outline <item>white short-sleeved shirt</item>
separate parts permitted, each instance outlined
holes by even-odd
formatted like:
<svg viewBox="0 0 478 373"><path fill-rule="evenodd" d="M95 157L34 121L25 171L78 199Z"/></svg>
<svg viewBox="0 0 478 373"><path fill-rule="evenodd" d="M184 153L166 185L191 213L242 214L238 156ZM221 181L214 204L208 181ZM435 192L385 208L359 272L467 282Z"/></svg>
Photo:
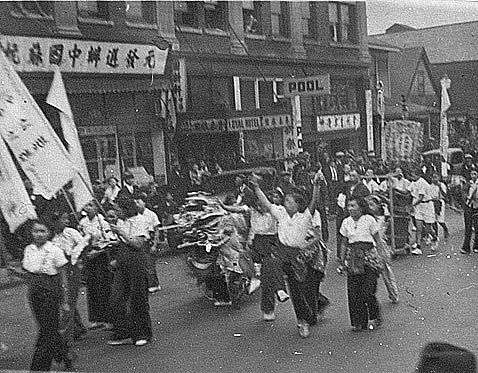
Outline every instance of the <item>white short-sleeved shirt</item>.
<svg viewBox="0 0 478 373"><path fill-rule="evenodd" d="M309 229L312 229L312 216L308 208L303 213L297 212L291 218L288 214L284 206L271 205L271 213L276 219L278 223L278 236L281 243L287 246L295 248L302 248L307 246L307 240Z"/></svg>
<svg viewBox="0 0 478 373"><path fill-rule="evenodd" d="M250 226L252 233L262 235L273 235L277 234L277 227L278 223L274 216L269 213L261 213L255 209L251 209Z"/></svg>
<svg viewBox="0 0 478 373"><path fill-rule="evenodd" d="M90 236L93 243L104 240L105 238L105 231L110 231L110 227L108 223L101 214L98 214L90 220L87 216L80 220L79 227L84 233L86 235Z"/></svg>
<svg viewBox="0 0 478 373"><path fill-rule="evenodd" d="M379 225L373 216L366 214L368 215L363 215L356 221L350 216L343 220L340 230L340 234L348 239L349 243L363 242L367 242L375 244L375 241L373 237L374 234L379 233Z"/></svg>
<svg viewBox="0 0 478 373"><path fill-rule="evenodd" d="M413 203L417 202L419 198L419 195L423 194L424 196L423 201L426 202L430 201L432 198L431 194L430 185L425 179L421 178L418 179L418 180L411 183L410 187L410 191L413 198Z"/></svg>
<svg viewBox="0 0 478 373"><path fill-rule="evenodd" d="M23 268L30 273L52 275L58 274L58 269L69 263L62 250L51 242L49 241L39 248L34 244L28 245L24 250L24 257L22 263Z"/></svg>
<svg viewBox="0 0 478 373"><path fill-rule="evenodd" d="M64 251L65 254L71 257L71 261L73 265L75 265L84 248L88 245L88 240L84 237L75 229L66 226L62 232L56 235L52 240L54 244Z"/></svg>
<svg viewBox="0 0 478 373"><path fill-rule="evenodd" d="M375 180L371 179L367 180L366 182L365 178L363 181L364 185L368 188L371 194L373 194L381 189L380 188L380 187Z"/></svg>
<svg viewBox="0 0 478 373"><path fill-rule="evenodd" d="M149 238L150 236L149 231L150 233L150 224L147 218L142 215L138 214L125 220L122 228L125 230L129 237L144 237Z"/></svg>
<svg viewBox="0 0 478 373"><path fill-rule="evenodd" d="M147 208L145 208L144 212L141 214L140 215L144 216L148 222L149 224L149 230L150 232L154 231L156 227L160 225L160 222L158 217L156 213L155 213L151 210Z"/></svg>

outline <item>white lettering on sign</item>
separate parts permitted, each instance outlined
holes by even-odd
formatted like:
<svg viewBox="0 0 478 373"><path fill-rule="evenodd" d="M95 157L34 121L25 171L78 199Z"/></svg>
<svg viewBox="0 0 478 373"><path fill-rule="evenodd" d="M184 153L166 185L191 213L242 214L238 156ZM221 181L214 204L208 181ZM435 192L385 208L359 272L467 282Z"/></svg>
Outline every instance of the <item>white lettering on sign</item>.
<svg viewBox="0 0 478 373"><path fill-rule="evenodd" d="M353 113L351 114L330 115L318 116L317 119L317 131L322 132L339 130L350 129L358 129L360 126L360 113Z"/></svg>
<svg viewBox="0 0 478 373"><path fill-rule="evenodd" d="M284 97L305 96L313 96L326 95L330 94L330 75L320 75L322 76L295 78L288 78L284 79Z"/></svg>
<svg viewBox="0 0 478 373"><path fill-rule="evenodd" d="M40 72L54 71L54 65L59 66L61 72L98 73L156 74L164 74L165 67L168 50L162 50L153 45L131 44L64 39L56 39L32 37L9 36L1 35L0 40L0 48L12 63L16 71L29 72L42 71Z"/></svg>
<svg viewBox="0 0 478 373"><path fill-rule="evenodd" d="M276 115L256 117L233 118L227 119L213 119L191 120L184 120L178 127L180 132L195 133L200 132L204 133L211 132L233 132L264 129L290 127L292 123L290 114L285 114L283 115Z"/></svg>

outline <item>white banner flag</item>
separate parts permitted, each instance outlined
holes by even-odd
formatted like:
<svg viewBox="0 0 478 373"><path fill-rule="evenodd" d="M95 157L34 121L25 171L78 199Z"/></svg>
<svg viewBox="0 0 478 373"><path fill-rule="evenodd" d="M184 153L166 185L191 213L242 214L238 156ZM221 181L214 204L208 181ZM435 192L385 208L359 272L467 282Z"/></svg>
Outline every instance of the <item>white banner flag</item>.
<svg viewBox="0 0 478 373"><path fill-rule="evenodd" d="M50 200L61 188L77 174L76 169L69 159L68 153L43 113L4 54L0 52L0 134L9 146L24 172L32 182L35 192Z"/></svg>
<svg viewBox="0 0 478 373"><path fill-rule="evenodd" d="M94 198L91 194L92 187L82 150L77 130L73 118L73 116L59 68L55 69L53 81L46 100L47 103L59 110L60 121L64 137L68 145L68 151L70 155L70 159L76 166L81 176L76 175L73 180L73 185L72 192L74 199L76 211L81 211L84 206Z"/></svg>
<svg viewBox="0 0 478 373"><path fill-rule="evenodd" d="M21 177L16 168L10 154L4 141L0 137L0 208L11 232L13 232L21 225L28 220L37 218L36 212L23 183Z"/></svg>

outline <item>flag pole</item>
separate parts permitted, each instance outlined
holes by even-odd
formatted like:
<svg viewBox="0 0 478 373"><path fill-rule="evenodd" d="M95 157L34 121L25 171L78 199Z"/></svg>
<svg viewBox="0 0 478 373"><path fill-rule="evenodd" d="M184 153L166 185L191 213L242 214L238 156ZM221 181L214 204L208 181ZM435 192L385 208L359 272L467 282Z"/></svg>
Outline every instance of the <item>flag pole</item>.
<svg viewBox="0 0 478 373"><path fill-rule="evenodd" d="M67 194L63 187L62 186L61 191L65 199L66 200L69 207L74 216L77 223L79 224L80 222L78 218L77 213Z"/></svg>

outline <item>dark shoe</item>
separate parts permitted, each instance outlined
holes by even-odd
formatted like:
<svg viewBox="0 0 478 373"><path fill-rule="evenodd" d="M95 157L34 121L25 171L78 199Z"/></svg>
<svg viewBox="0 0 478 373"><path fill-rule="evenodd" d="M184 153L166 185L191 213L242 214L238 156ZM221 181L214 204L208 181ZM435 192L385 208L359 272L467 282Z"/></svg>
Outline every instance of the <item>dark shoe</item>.
<svg viewBox="0 0 478 373"><path fill-rule="evenodd" d="M470 250L465 250L463 247L461 250L460 248L460 253L463 254L471 254Z"/></svg>
<svg viewBox="0 0 478 373"><path fill-rule="evenodd" d="M367 330L367 327L359 326L353 326L352 328L352 332L362 332Z"/></svg>
<svg viewBox="0 0 478 373"><path fill-rule="evenodd" d="M321 294L319 297L318 315L321 316L322 316L326 309L331 306L331 303L329 299Z"/></svg>

